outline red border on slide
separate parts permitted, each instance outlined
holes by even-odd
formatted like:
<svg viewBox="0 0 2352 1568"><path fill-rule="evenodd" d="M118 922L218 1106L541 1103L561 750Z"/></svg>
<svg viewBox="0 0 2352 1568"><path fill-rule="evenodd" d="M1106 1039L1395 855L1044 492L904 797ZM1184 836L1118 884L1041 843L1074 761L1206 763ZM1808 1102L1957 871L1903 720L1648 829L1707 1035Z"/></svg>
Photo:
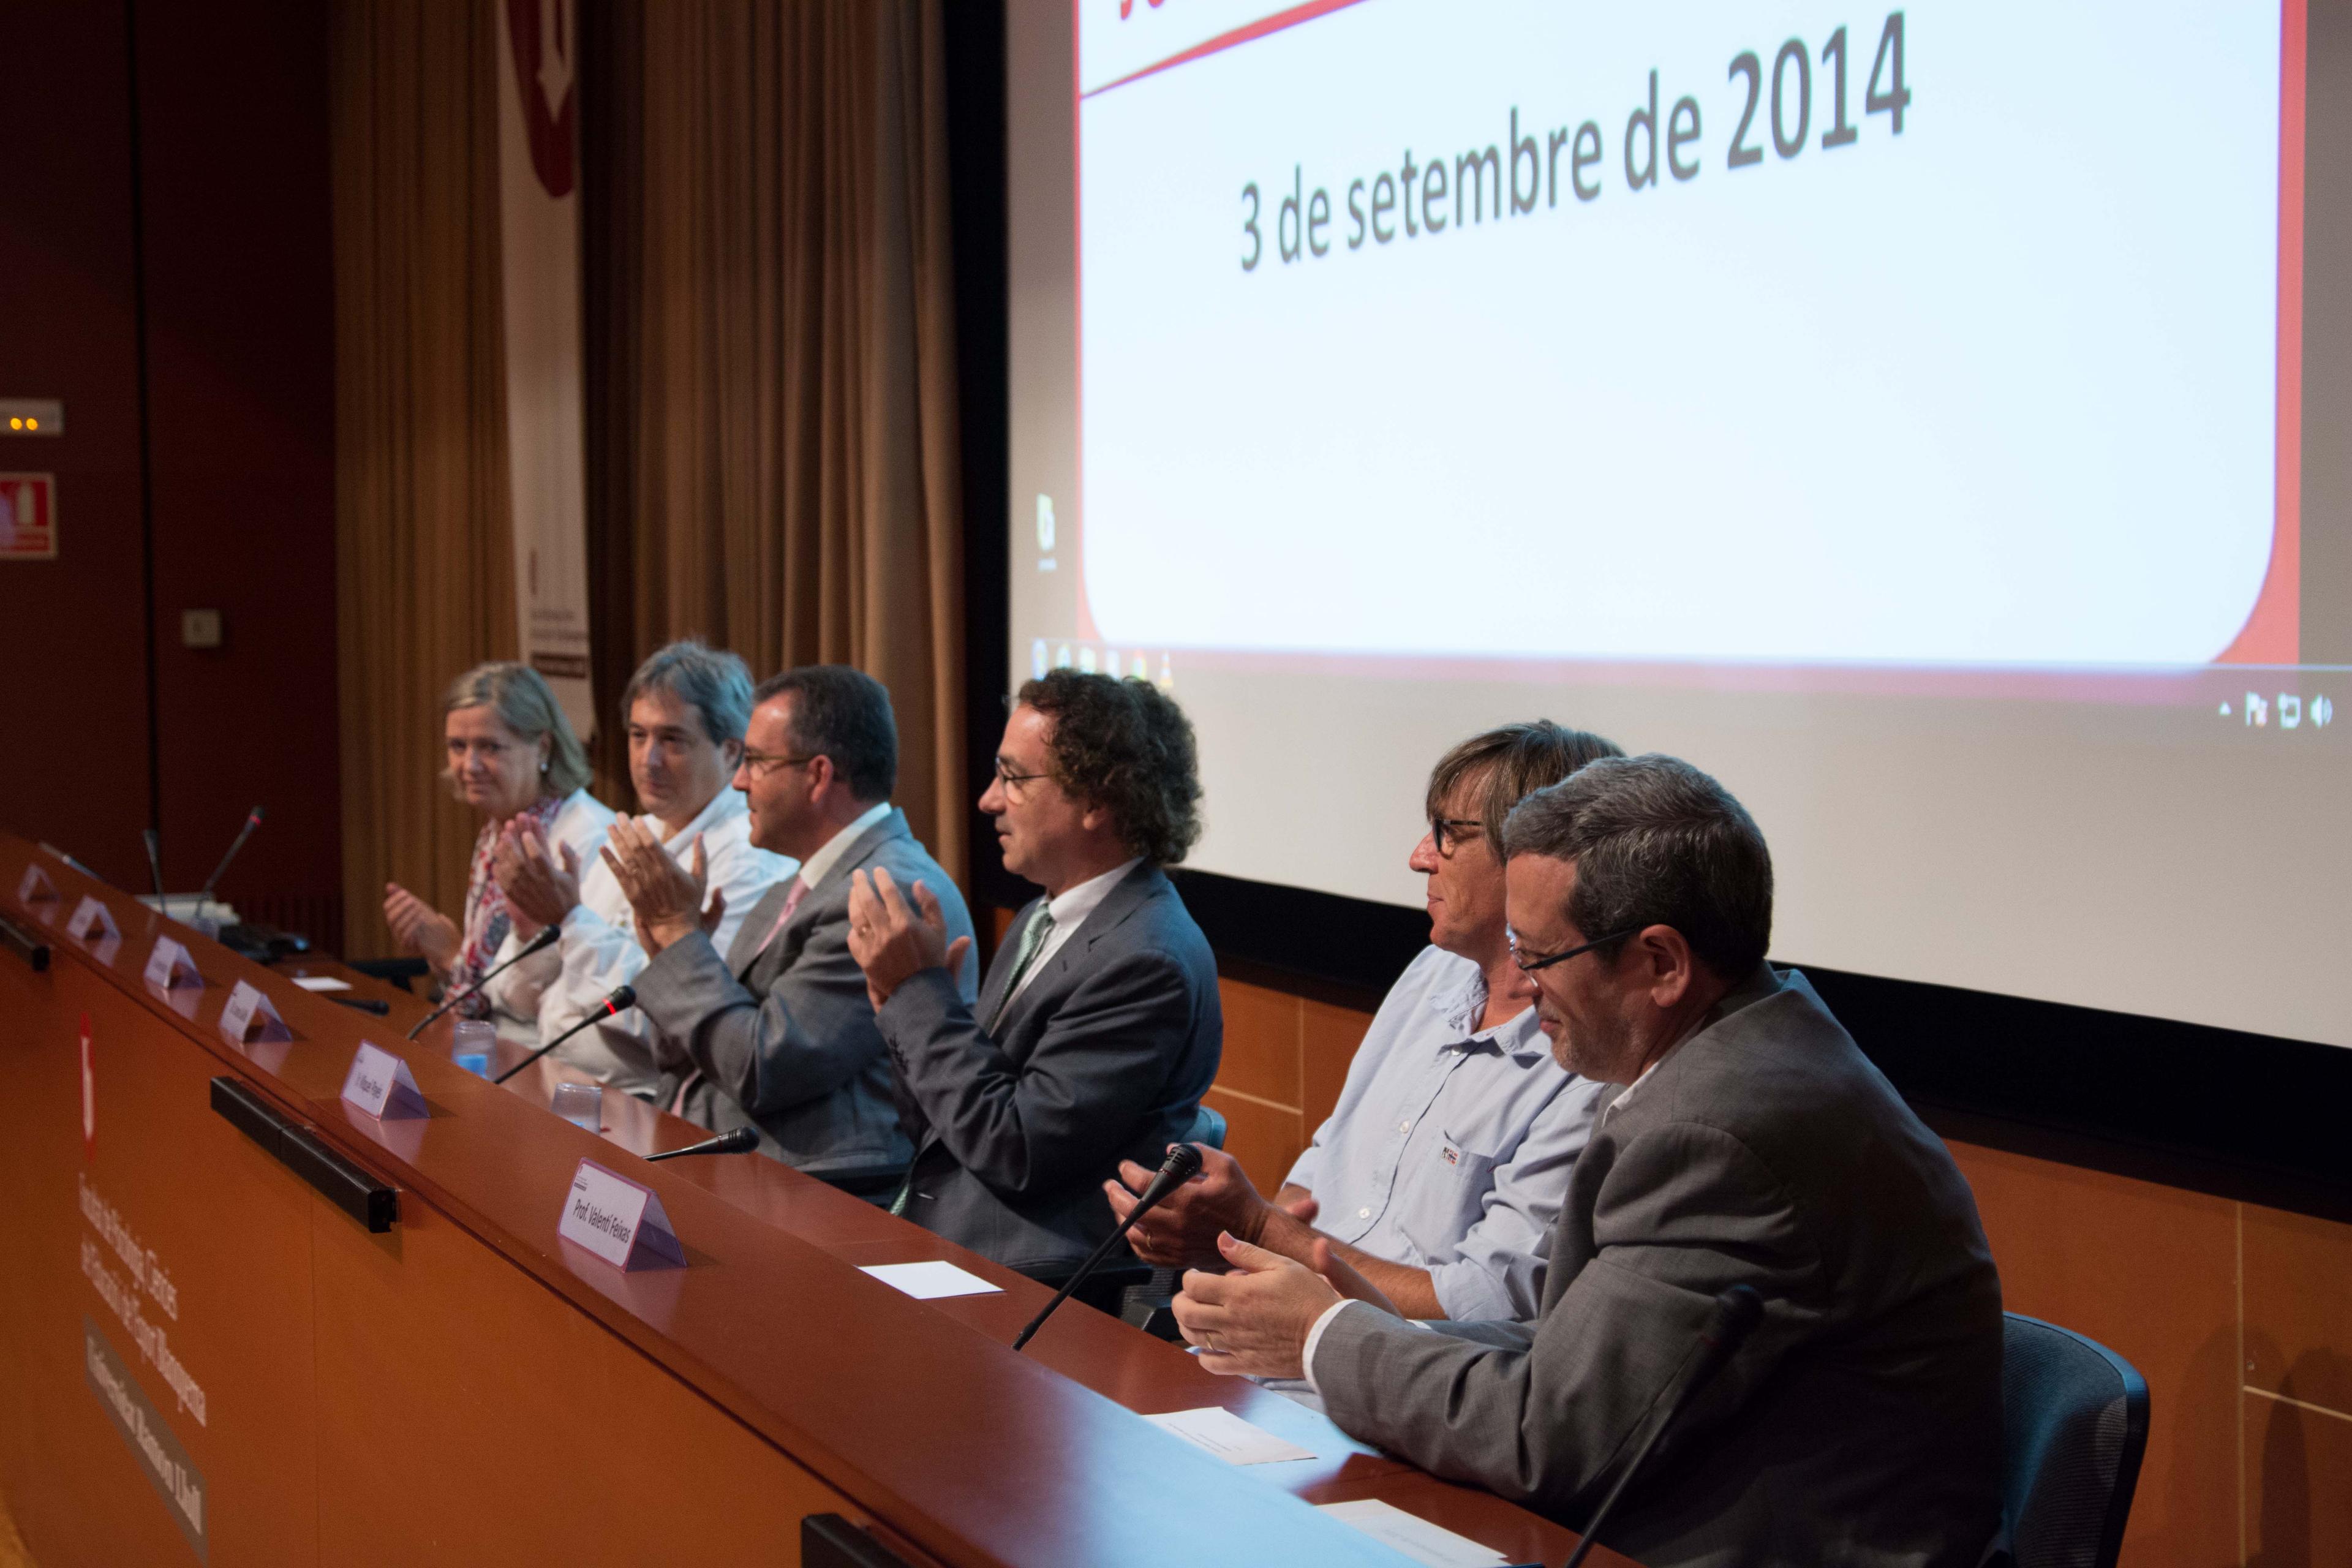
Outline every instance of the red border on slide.
<svg viewBox="0 0 2352 1568"><path fill-rule="evenodd" d="M2300 485L2307 18L2307 0L2282 0L2273 542L2265 580L2240 633L2211 664L2290 666L2300 660ZM1084 572L1085 497L1082 186L1083 104L1086 98L1357 4L1361 0L1310 0L1214 37L1090 91L1082 89L1080 32L1083 0L1071 0L1075 484L1079 506L1066 550L1074 581L1077 641L1104 643L1093 616ZM1703 671L1742 670L1745 685L1779 686L1817 666L1674 664L1595 659L1521 659L1191 649L1187 662L1235 670L1351 669L1405 678L1509 672L1541 678L1605 675L1681 685ZM1862 689L1884 688L1897 670L1973 695L1988 695L2032 682L2025 670L1977 668L1937 672L1924 667L1856 667ZM2110 700L2135 677L2116 672L2090 681ZM2057 683L2066 695L2088 696L2081 671Z"/></svg>
<svg viewBox="0 0 2352 1568"><path fill-rule="evenodd" d="M2275 516L2273 550L2265 582L2238 637L2215 659L2218 664L2295 664L2300 658L2300 462L2307 0L2282 0L2279 191Z"/></svg>

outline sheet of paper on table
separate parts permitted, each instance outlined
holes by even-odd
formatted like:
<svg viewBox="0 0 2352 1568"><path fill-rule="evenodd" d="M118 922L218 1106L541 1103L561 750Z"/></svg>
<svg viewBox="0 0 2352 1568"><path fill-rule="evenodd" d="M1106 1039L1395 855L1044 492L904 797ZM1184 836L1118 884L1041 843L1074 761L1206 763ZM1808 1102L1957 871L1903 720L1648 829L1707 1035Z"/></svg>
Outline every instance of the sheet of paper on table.
<svg viewBox="0 0 2352 1568"><path fill-rule="evenodd" d="M317 993L345 991L352 989L348 983L331 976L296 976L293 983L306 990Z"/></svg>
<svg viewBox="0 0 2352 1568"><path fill-rule="evenodd" d="M1318 1455L1279 1437L1218 1406L1147 1415L1144 1419L1235 1466L1317 1458Z"/></svg>
<svg viewBox="0 0 2352 1568"><path fill-rule="evenodd" d="M1432 1568L1494 1568L1507 1563L1505 1555L1376 1499L1318 1505L1318 1510L1379 1541L1401 1553Z"/></svg>
<svg viewBox="0 0 2352 1568"><path fill-rule="evenodd" d="M999 1292L1001 1289L944 1260L927 1261L865 1267L863 1271L916 1299L927 1300Z"/></svg>

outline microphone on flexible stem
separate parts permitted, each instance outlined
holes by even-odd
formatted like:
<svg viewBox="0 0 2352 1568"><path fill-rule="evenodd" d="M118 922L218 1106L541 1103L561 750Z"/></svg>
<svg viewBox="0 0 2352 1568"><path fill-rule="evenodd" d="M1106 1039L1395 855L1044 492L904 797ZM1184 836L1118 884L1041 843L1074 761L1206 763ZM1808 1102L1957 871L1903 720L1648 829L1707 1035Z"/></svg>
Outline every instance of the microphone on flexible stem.
<svg viewBox="0 0 2352 1568"><path fill-rule="evenodd" d="M257 805L251 808L240 830L198 896L197 908L200 911L205 901L210 899L221 877L252 834L263 823L264 807Z"/></svg>
<svg viewBox="0 0 2352 1568"><path fill-rule="evenodd" d="M1600 1530L1623 1490L1657 1443L1696 1393L1717 1374L1759 1323L1765 1307L1761 1297L1748 1285L1736 1283L1718 1295L1689 1359L1689 1370L1666 1403L1666 1408L1592 1515L1579 1543L1562 1568L1579 1568L1597 1540Z"/></svg>
<svg viewBox="0 0 2352 1568"><path fill-rule="evenodd" d="M1073 1291L1094 1273L1111 1250L1146 1213L1165 1198L1169 1193L1199 1173L1202 1163L1199 1150L1188 1142L1171 1145L1164 1163L1126 1217L1100 1242L1044 1309L1023 1329L1011 1346L1015 1352L1021 1351L1044 1323Z"/></svg>
<svg viewBox="0 0 2352 1568"><path fill-rule="evenodd" d="M160 912L168 915L168 909L163 907L165 902L164 885L160 868L159 847L159 836L156 829L152 826L142 831Z"/></svg>
<svg viewBox="0 0 2352 1568"><path fill-rule="evenodd" d="M612 1016L635 1005L635 993L631 985L624 984L617 988L586 1016L522 1058L512 1067L490 1079L493 1084L501 1084L518 1074L574 1036L607 1017Z"/></svg>
<svg viewBox="0 0 2352 1568"><path fill-rule="evenodd" d="M496 965L474 982L457 990L411 1028L405 1038L415 1041L424 1029L512 965L552 945L561 939L561 926L550 925L526 942L508 960Z"/></svg>
<svg viewBox="0 0 2352 1568"><path fill-rule="evenodd" d="M701 1142L645 1156L648 1163L691 1155L732 1153L751 1151L757 1147L759 1134L754 1128L744 1126Z"/></svg>

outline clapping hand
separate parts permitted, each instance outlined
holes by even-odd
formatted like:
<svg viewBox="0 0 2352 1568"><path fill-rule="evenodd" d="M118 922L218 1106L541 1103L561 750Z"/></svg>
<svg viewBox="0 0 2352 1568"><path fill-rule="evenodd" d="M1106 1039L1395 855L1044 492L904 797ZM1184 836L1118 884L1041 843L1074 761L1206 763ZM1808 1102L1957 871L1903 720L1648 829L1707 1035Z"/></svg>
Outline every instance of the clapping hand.
<svg viewBox="0 0 2352 1568"><path fill-rule="evenodd" d="M579 862L576 853L568 842L558 845L562 863L558 864L538 819L523 815L509 820L500 830L493 852L494 873L512 912L517 936L527 940L547 926L560 924L579 901Z"/></svg>
<svg viewBox="0 0 2352 1568"><path fill-rule="evenodd" d="M714 934L726 910L723 891L710 894L709 907L704 907L708 866L703 838L698 834L693 845L690 868L681 866L652 833L626 816L615 818L601 854L618 881L635 916L640 943L649 957L699 930L707 935Z"/></svg>
<svg viewBox="0 0 2352 1568"><path fill-rule="evenodd" d="M910 907L887 869L876 868L870 875L862 868L853 872L849 900L849 949L866 977L870 1000L877 1012L900 984L920 970L944 966L953 974L959 972L972 945L970 937L948 938L943 910L939 900L919 879L913 884L914 907Z"/></svg>
<svg viewBox="0 0 2352 1568"><path fill-rule="evenodd" d="M462 933L455 923L398 884L386 883L383 913L396 944L404 951L424 956L436 972L445 975L456 965L462 945Z"/></svg>

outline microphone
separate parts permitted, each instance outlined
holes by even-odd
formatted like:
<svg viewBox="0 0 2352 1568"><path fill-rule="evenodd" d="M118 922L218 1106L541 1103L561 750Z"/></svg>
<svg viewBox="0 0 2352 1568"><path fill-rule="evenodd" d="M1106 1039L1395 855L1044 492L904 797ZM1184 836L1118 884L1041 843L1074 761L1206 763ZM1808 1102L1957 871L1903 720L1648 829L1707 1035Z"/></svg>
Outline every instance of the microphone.
<svg viewBox="0 0 2352 1568"><path fill-rule="evenodd" d="M502 1084L523 1070L567 1040L606 1017L612 1016L635 1005L635 994L632 986L625 984L611 993L596 1009L490 1080L494 1084Z"/></svg>
<svg viewBox="0 0 2352 1568"><path fill-rule="evenodd" d="M168 916L168 910L163 908L165 899L164 885L160 868L159 848L159 836L156 829L152 826L142 831L159 910Z"/></svg>
<svg viewBox="0 0 2352 1568"><path fill-rule="evenodd" d="M754 1128L744 1126L701 1142L645 1156L648 1163L691 1155L731 1153L748 1152L757 1147L759 1134Z"/></svg>
<svg viewBox="0 0 2352 1568"><path fill-rule="evenodd" d="M1760 1295L1747 1284L1734 1284L1719 1295L1688 1359L1689 1370L1667 1400L1665 1409L1590 1520L1579 1543L1562 1568L1579 1568L1599 1536L1600 1529L1626 1487L1657 1443L1697 1391L1716 1376L1759 1325L1765 1307Z"/></svg>
<svg viewBox="0 0 2352 1568"><path fill-rule="evenodd" d="M473 983L454 992L431 1012L412 1027L405 1037L414 1041L423 1030L468 996L478 992L491 980L509 967L557 942L561 937L561 927L551 925L543 928L539 934L524 943L513 956L492 968Z"/></svg>
<svg viewBox="0 0 2352 1568"><path fill-rule="evenodd" d="M204 903L210 899L220 878L264 818L263 806L257 805L251 808L240 830L198 897L197 907L200 910Z"/></svg>
<svg viewBox="0 0 2352 1568"><path fill-rule="evenodd" d="M348 1008L364 1012L379 1017L387 1016L390 1010L390 1005L383 1000L362 998L352 998L328 993L325 1000Z"/></svg>
<svg viewBox="0 0 2352 1568"><path fill-rule="evenodd" d="M1189 1142L1171 1145L1166 1160L1129 1214L1095 1248L1045 1308L1024 1328L1013 1342L1013 1351L1021 1351L1046 1320L1097 1268L1134 1224L1178 1186L1199 1173L1202 1163L1199 1151Z"/></svg>

